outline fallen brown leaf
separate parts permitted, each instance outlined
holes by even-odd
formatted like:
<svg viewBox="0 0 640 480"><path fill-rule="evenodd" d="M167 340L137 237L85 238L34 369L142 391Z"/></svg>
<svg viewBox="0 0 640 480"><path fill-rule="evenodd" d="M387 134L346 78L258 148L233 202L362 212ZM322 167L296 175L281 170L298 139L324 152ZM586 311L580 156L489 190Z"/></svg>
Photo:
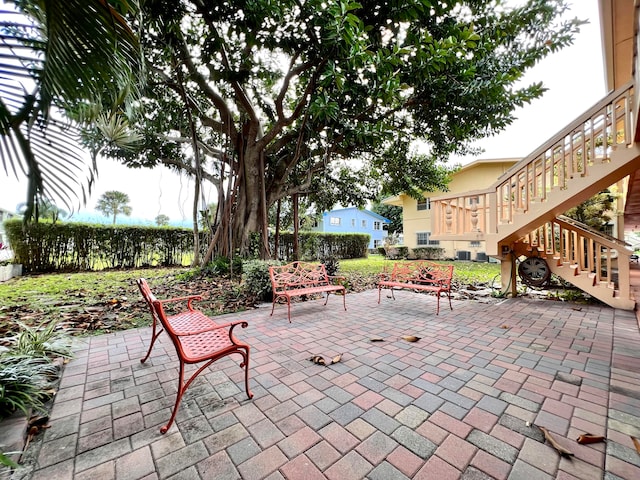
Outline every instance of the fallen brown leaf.
<svg viewBox="0 0 640 480"><path fill-rule="evenodd" d="M594 435L587 433L586 434L582 434L575 440L580 444L588 444L597 443L605 441L605 437L603 436Z"/></svg>
<svg viewBox="0 0 640 480"><path fill-rule="evenodd" d="M343 354L340 354L332 358L331 364L339 363L341 361L342 355Z"/></svg>
<svg viewBox="0 0 640 480"><path fill-rule="evenodd" d="M635 437L634 436L630 436L631 439L638 453L640 454L640 441Z"/></svg>
<svg viewBox="0 0 640 480"><path fill-rule="evenodd" d="M563 456L573 456L574 454L569 450L564 447L557 442L548 430L544 427L538 426L538 427L543 433L546 439L551 445L555 449Z"/></svg>
<svg viewBox="0 0 640 480"><path fill-rule="evenodd" d="M39 416L35 415L37 416L31 416L29 419L28 423L29 427L37 427L42 426L47 424L49 420L49 416Z"/></svg>
<svg viewBox="0 0 640 480"><path fill-rule="evenodd" d="M314 363L321 365L326 365L326 363L323 357L319 355L314 355L316 356L312 356L309 360L313 362Z"/></svg>
<svg viewBox="0 0 640 480"><path fill-rule="evenodd" d="M412 336L403 336L402 339L408 342L416 342L420 340L421 338L422 337Z"/></svg>

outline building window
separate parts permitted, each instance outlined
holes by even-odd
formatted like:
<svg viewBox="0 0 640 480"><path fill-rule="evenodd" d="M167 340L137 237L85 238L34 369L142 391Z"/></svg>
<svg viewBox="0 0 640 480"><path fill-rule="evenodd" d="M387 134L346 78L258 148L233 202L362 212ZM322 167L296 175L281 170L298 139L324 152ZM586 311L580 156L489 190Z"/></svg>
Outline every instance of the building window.
<svg viewBox="0 0 640 480"><path fill-rule="evenodd" d="M366 229L367 227L367 222L366 220L362 220L361 223L361 227Z"/></svg>
<svg viewBox="0 0 640 480"><path fill-rule="evenodd" d="M330 217L330 223L331 225L335 225L337 226L341 225L341 218L339 217Z"/></svg>
<svg viewBox="0 0 640 480"><path fill-rule="evenodd" d="M425 199L417 201L417 209L418 211L425 210L429 210L431 209L430 202L430 198L425 198Z"/></svg>
<svg viewBox="0 0 640 480"><path fill-rule="evenodd" d="M428 246L439 245L439 241L435 240L430 240L430 232L418 232L417 235L417 245L420 246Z"/></svg>
<svg viewBox="0 0 640 480"><path fill-rule="evenodd" d="M357 219L353 218L351 220L351 227L355 227L356 225L356 220Z"/></svg>
<svg viewBox="0 0 640 480"><path fill-rule="evenodd" d="M374 221L373 226L374 230L381 230L381 222L379 221Z"/></svg>
<svg viewBox="0 0 640 480"><path fill-rule="evenodd" d="M481 246L481 242L479 241L470 241L469 244L470 247L474 247L476 248Z"/></svg>
<svg viewBox="0 0 640 480"><path fill-rule="evenodd" d="M382 246L382 240L374 240L374 248L378 248L378 247Z"/></svg>

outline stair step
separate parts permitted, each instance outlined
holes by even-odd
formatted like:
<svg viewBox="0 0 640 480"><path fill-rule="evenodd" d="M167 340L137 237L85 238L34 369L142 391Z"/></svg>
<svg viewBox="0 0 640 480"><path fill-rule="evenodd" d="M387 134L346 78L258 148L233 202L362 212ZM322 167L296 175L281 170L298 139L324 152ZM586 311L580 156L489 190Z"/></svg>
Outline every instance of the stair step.
<svg viewBox="0 0 640 480"><path fill-rule="evenodd" d="M611 292L615 292L616 291L615 286L613 283L605 281L601 281L597 283L599 287L609 289L613 291Z"/></svg>

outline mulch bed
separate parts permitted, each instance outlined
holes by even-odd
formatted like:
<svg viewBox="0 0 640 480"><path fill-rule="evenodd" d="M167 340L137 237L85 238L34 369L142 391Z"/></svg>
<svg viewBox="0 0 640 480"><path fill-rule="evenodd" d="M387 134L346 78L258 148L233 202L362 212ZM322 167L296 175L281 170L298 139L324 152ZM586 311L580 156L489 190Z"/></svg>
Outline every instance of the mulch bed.
<svg viewBox="0 0 640 480"><path fill-rule="evenodd" d="M83 291L70 292L64 299L54 298L42 308L42 302L34 304L27 302L18 306L0 306L0 346L3 338L18 332L20 323L32 326L46 324L52 320L59 321L60 328L73 335L81 335L113 332L142 326L150 325L151 317L147 306L144 302L135 281L115 285L109 295L97 296L91 292ZM223 277L210 277L203 275L183 281L170 274L169 276L149 280L153 293L160 299L180 297L191 295L200 295L203 299L193 304L199 309L212 316L255 308L262 300L246 294L238 281ZM375 287L377 276L369 277L356 274L348 275L349 292L358 292ZM166 310L172 314L170 307Z"/></svg>

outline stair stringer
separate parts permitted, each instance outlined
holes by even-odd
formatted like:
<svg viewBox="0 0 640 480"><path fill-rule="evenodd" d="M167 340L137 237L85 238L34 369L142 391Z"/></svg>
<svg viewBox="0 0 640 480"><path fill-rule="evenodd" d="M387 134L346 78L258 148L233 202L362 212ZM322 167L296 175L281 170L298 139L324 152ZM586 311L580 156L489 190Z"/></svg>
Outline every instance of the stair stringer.
<svg viewBox="0 0 640 480"><path fill-rule="evenodd" d="M546 260L550 268L551 272L576 287L595 298L612 307L625 310L634 310L636 303L634 298L624 298L618 295L618 291L610 284L606 282L597 282L594 274L579 270L577 265L559 262L557 258L548 258L546 254L539 255ZM629 282L629 279L619 278L618 282Z"/></svg>

